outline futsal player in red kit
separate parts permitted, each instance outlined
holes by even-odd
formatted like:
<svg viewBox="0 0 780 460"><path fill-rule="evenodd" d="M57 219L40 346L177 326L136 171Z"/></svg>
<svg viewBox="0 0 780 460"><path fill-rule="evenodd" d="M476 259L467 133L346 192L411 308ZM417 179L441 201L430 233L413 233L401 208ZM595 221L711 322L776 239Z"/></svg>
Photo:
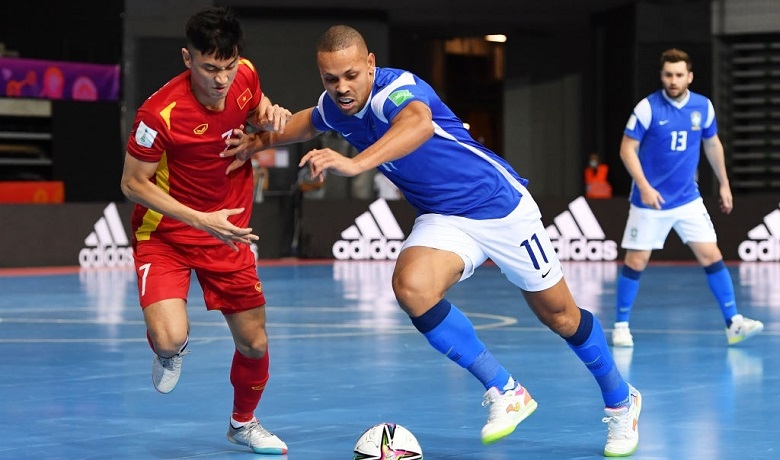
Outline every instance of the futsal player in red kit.
<svg viewBox="0 0 780 460"><path fill-rule="evenodd" d="M271 131L282 131L290 115L289 111L270 102L261 89L258 73L252 63L241 57L244 39L240 23L230 10L223 8L207 8L191 16L186 25L186 46L181 51L186 70L172 79L146 100L139 109L128 141L121 187L125 195L136 204L132 215L133 253L138 280L139 297L147 329L147 336L154 353L152 376L154 386L161 393L171 392L178 382L188 341L189 326L186 307L192 270L202 287L207 310L220 310L236 343L229 377L234 389L233 409L227 436L229 440L263 454L286 454L286 444L259 424L254 415L269 376L269 359L266 329L265 299L250 244L258 238L248 226L252 208L253 190L252 169L248 161L242 168L226 173L232 159L223 157L227 139L244 136L244 126Z"/></svg>

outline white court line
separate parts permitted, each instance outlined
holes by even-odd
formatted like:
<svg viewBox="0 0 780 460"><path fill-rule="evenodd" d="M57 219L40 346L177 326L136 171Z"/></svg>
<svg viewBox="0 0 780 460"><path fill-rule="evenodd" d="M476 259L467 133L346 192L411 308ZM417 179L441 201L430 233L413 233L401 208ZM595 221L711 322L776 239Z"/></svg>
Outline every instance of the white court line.
<svg viewBox="0 0 780 460"><path fill-rule="evenodd" d="M666 334L673 335L718 335L725 334L725 330L715 329L700 330L686 329L643 329L631 327L632 334L636 333L643 334L651 334L662 335ZM538 331L540 330L549 331L549 329L545 327L507 327L503 329L514 331ZM775 336L780 335L780 331L770 331L765 328L761 334L758 337L766 335ZM614 329L608 328L603 328L605 334L610 332Z"/></svg>
<svg viewBox="0 0 780 460"><path fill-rule="evenodd" d="M345 324L301 323L268 323L267 327L269 338L275 340L310 338L347 337L387 335L418 333L412 325L382 323L366 324ZM0 323L29 324L68 324L139 326L145 326L144 321L132 320L117 322L94 320L62 319L16 318L0 318ZM34 338L0 339L0 344L11 343L125 343L146 342L146 338L108 338ZM467 313L467 316L496 320L494 323L475 325L475 329L481 330L488 329L503 328L517 323L517 319L512 317L479 313ZM327 332L277 335L272 332L276 328L296 328L332 329L355 329L351 332ZM194 343L202 343L225 340L232 340L231 335L206 337L194 335L189 338ZM227 329L227 325L223 322L190 322L190 326L207 327L219 327Z"/></svg>

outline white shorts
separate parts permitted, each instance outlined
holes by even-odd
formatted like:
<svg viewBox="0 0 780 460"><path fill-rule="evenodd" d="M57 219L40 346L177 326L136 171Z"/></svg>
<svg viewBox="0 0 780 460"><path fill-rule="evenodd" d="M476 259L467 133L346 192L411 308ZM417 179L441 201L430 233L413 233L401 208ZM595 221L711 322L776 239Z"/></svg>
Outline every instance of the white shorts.
<svg viewBox="0 0 780 460"><path fill-rule="evenodd" d="M489 258L501 269L503 274L514 284L523 290L532 292L544 290L553 286L564 276L554 248L542 223L540 210L528 191L524 188L520 190L523 195L517 208L506 217L498 219L477 220L456 216L449 216L434 214L423 214L416 219L411 233L403 245L402 250L411 246L423 246L452 252L460 256L465 265L460 281L467 279Z"/></svg>
<svg viewBox="0 0 780 460"><path fill-rule="evenodd" d="M717 242L717 237L708 212L701 197L691 202L679 207L667 210L660 210L644 208L631 205L621 245L623 249L644 250L651 250L662 249L669 232L673 227L683 243L696 242Z"/></svg>

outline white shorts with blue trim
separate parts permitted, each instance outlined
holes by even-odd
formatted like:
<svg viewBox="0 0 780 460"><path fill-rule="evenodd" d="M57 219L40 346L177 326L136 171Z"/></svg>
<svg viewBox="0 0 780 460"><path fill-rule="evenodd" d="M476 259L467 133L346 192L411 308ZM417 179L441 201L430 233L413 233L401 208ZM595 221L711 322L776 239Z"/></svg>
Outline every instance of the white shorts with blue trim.
<svg viewBox="0 0 780 460"><path fill-rule="evenodd" d="M524 290L534 292L548 289L560 281L563 276L562 268L554 248L542 223L540 210L528 191L524 187L520 190L523 195L517 208L504 218L480 220L435 214L423 214L416 219L413 228L402 249L413 246L423 246L452 252L460 256L466 266L460 280L468 279L473 273L475 269L490 259L500 268L509 281Z"/></svg>
<svg viewBox="0 0 780 460"><path fill-rule="evenodd" d="M664 210L641 208L631 204L621 246L625 249L640 250L651 250L662 249L669 233L673 227L683 243L696 242L717 242L717 237L708 212L701 197L689 203L672 209Z"/></svg>

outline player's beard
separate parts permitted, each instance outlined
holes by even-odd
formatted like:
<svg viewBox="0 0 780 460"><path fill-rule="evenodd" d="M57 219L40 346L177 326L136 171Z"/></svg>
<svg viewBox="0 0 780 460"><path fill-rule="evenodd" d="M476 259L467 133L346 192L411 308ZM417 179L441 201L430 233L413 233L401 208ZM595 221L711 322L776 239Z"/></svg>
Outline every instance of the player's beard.
<svg viewBox="0 0 780 460"><path fill-rule="evenodd" d="M688 88L681 88L683 89L678 88L674 90L673 94L670 89L666 88L664 88L664 90L667 96L671 99L679 101L681 99L685 96L687 89Z"/></svg>

